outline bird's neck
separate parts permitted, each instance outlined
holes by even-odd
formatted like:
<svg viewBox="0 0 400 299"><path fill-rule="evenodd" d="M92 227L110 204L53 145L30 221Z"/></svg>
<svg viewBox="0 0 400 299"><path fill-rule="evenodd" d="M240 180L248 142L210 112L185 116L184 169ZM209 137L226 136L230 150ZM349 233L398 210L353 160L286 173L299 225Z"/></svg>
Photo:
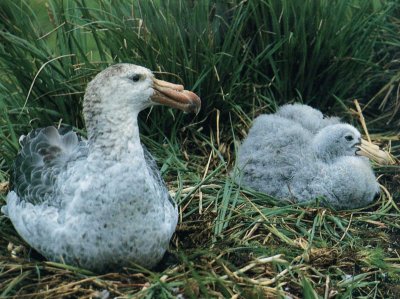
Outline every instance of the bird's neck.
<svg viewBox="0 0 400 299"><path fill-rule="evenodd" d="M119 113L114 113L111 115L107 115L107 113L100 113L95 116L87 126L88 133L89 149L90 154L97 159L102 159L112 161L122 161L126 159L144 160L144 155L142 145L141 145L137 118L138 114L137 112L119 111Z"/></svg>

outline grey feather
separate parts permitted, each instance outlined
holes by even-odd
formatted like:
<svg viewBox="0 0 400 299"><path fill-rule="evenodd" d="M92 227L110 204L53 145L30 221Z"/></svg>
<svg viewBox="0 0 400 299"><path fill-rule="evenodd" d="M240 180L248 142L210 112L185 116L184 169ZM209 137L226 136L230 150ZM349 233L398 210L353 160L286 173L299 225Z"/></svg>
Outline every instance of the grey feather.
<svg viewBox="0 0 400 299"><path fill-rule="evenodd" d="M296 172L296 174L292 181L291 190L293 196L300 202L305 202L318 197L324 197L328 205L338 209L351 209L363 207L371 202L379 191L379 186L367 158L361 157L356 157L344 156L339 158L333 163L317 162L310 167L305 167Z"/></svg>
<svg viewBox="0 0 400 299"><path fill-rule="evenodd" d="M317 133L321 129L326 126L340 123L340 119L337 117L324 117L322 113L318 110L306 105L296 103L294 104L287 104L280 107L279 108L276 113L278 116L289 119L301 125L306 129L313 133Z"/></svg>
<svg viewBox="0 0 400 299"><path fill-rule="evenodd" d="M285 197L289 196L289 191L287 187L281 187L287 185L290 181L296 170L299 166L301 154L297 149L305 149L307 145L312 138L312 133L292 121L276 115L260 115L254 122L247 137L243 142L239 149L237 158L238 168L240 169L241 183L260 191L280 197Z"/></svg>
<svg viewBox="0 0 400 299"><path fill-rule="evenodd" d="M325 197L327 203L337 209L356 208L366 205L372 201L379 190L374 174L368 160L356 155L357 145L360 141L360 134L357 129L350 125L340 123L337 118L323 118L322 114L317 110L305 105L296 104L282 106L275 115L262 115L256 118L247 136L242 143L238 150L236 180L240 184L271 195L284 200L309 201L321 196Z"/></svg>
<svg viewBox="0 0 400 299"><path fill-rule="evenodd" d="M162 192L174 208L177 208L176 202L172 199L168 192L167 188L159 170L157 164L155 160L151 154L143 144L142 144L144 155L149 172L153 177L162 190Z"/></svg>
<svg viewBox="0 0 400 299"><path fill-rule="evenodd" d="M70 161L74 161L86 158L88 153L87 142L78 136L72 131L61 130L61 134L55 127L49 127L34 130L20 140L20 143L22 147L14 163L11 185L13 189L19 197L24 198L25 201L36 204L46 202L50 205L58 204L53 200L48 200L59 196L54 183L59 173L65 169Z"/></svg>

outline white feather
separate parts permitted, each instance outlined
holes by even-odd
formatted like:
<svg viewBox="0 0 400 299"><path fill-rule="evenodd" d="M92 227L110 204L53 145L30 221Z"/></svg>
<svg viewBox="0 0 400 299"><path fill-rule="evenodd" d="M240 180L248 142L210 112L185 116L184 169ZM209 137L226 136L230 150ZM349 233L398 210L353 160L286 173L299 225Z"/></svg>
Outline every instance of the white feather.
<svg viewBox="0 0 400 299"><path fill-rule="evenodd" d="M19 234L33 247L50 260L66 263L101 272L126 266L136 263L146 267L151 267L157 264L164 254L177 224L178 215L176 205L170 198L164 183L149 153L145 154L140 142L137 116L140 111L150 105L149 96L153 94L151 71L138 66L122 64L111 67L97 75L89 85L85 94L84 111L88 132L88 141L78 139L75 133L60 134L55 128L48 128L36 131L21 141L24 145L16 163L17 172L23 174L15 180L21 182L21 186L16 186L16 191L20 190L21 196L12 190L7 197L7 206L2 209L10 218ZM36 164L26 162L40 147L42 154ZM133 74L140 74L144 79L135 84L127 78ZM34 180L30 178L30 168L35 170L39 178ZM50 150L44 145L53 145ZM45 154L49 155L46 161Z"/></svg>

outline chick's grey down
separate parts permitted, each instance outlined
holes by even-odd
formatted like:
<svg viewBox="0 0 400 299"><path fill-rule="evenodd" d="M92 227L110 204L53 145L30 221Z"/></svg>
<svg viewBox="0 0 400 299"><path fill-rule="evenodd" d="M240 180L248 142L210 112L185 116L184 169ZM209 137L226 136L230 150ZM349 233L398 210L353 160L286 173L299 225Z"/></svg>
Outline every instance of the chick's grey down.
<svg viewBox="0 0 400 299"><path fill-rule="evenodd" d="M240 184L268 194L280 199L301 202L314 200L319 197L323 197L326 204L337 209L348 209L361 207L370 203L379 191L379 187L368 159L357 155L357 151L361 140L361 136L358 130L349 124L340 123L339 119L334 117L324 118L321 112L306 105L296 104L279 107L276 114L261 115L255 119L249 132L239 148L237 159L237 170L235 174L236 181Z"/></svg>
<svg viewBox="0 0 400 299"><path fill-rule="evenodd" d="M72 131L49 127L35 130L20 139L22 148L16 159L12 181L13 189L7 196L7 205L1 209L11 220L15 228L25 241L50 260L69 264L100 272L117 269L134 264L151 267L157 264L164 254L177 224L178 215L176 204L170 197L153 159L140 142L137 116L140 111L155 104L163 104L189 112L196 112L200 107L200 100L194 93L184 90L182 86L155 79L152 73L146 68L129 64L116 64L102 71L88 84L84 98L84 115L87 127L88 139L84 140Z"/></svg>

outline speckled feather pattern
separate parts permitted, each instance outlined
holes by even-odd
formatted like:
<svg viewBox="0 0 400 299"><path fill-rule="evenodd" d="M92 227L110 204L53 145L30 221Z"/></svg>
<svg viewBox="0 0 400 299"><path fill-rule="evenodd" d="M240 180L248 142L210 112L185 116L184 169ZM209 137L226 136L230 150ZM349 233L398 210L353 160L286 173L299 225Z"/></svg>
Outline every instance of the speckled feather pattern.
<svg viewBox="0 0 400 299"><path fill-rule="evenodd" d="M345 209L362 207L370 203L379 191L379 187L368 159L355 155L356 150L355 146L359 141L361 135L356 128L348 124L340 123L339 119L335 117L324 118L321 112L306 105L295 104L280 107L275 114L261 115L255 119L247 137L243 141L239 149L237 159L237 170L235 174L236 181L240 184L271 195L280 199L301 202L314 200L320 196L326 200L322 203L338 209Z"/></svg>
<svg viewBox="0 0 400 299"><path fill-rule="evenodd" d="M85 96L84 111L88 132L88 141L82 140L73 132L61 134L54 128L47 128L28 136L23 142L21 151L16 161L16 178L14 188L7 196L7 205L2 210L7 213L20 235L33 247L50 260L71 264L98 272L113 270L136 263L146 267L153 267L164 255L176 226L178 217L177 206L171 199L163 181L150 154L144 150L140 142L136 115L143 109L151 105L149 98L153 91L150 82L152 75L149 70L134 65L120 64L111 67L100 73L88 86ZM127 78L133 73L140 73L146 78L134 86ZM27 187L20 187L24 179Z"/></svg>

